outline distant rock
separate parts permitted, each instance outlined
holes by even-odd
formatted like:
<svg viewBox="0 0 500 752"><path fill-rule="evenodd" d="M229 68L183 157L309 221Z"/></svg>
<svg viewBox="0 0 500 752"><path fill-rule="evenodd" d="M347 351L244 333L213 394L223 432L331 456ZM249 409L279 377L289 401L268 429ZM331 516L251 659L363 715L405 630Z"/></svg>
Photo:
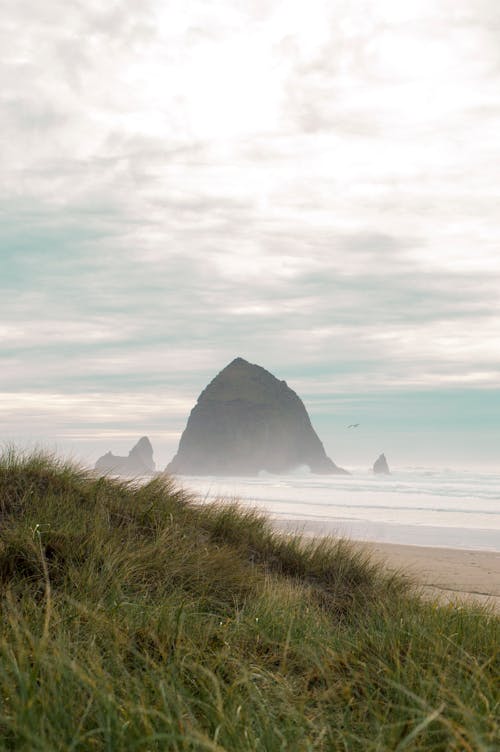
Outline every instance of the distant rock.
<svg viewBox="0 0 500 752"><path fill-rule="evenodd" d="M148 437L144 436L138 442L130 451L128 456L115 456L110 451L98 459L95 465L95 469L101 473L108 473L130 477L153 474L156 469L153 459L153 449L150 441Z"/></svg>
<svg viewBox="0 0 500 752"><path fill-rule="evenodd" d="M382 453L375 462L373 466L373 472L376 474L390 474L389 466L388 465L387 460L384 453Z"/></svg>
<svg viewBox="0 0 500 752"><path fill-rule="evenodd" d="M167 472L179 474L208 475L254 475L262 471L273 473L284 473L306 464L313 473L348 474L328 457L321 442L313 428L303 403L294 391L263 368L248 362L241 358L236 358L213 379L200 395L189 417L186 428L181 437L177 454L167 467Z"/></svg>

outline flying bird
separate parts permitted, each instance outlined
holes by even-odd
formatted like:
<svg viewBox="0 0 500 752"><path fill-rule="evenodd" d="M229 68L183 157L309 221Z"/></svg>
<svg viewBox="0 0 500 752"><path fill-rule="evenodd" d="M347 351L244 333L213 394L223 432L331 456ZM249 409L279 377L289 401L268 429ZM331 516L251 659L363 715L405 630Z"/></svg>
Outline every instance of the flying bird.
<svg viewBox="0 0 500 752"><path fill-rule="evenodd" d="M346 427L349 428L356 428L361 424L357 423L354 423L356 424L350 424Z"/></svg>

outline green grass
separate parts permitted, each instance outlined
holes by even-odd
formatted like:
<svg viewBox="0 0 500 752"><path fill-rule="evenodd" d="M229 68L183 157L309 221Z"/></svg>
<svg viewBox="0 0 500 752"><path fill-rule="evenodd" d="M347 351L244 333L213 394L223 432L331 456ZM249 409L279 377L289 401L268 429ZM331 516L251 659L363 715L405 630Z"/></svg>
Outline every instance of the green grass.
<svg viewBox="0 0 500 752"><path fill-rule="evenodd" d="M0 750L55 752L59 750L174 750L240 751L309 750L471 750L500 750L500 621L483 609L442 607L419 599L404 576L391 576L344 541L326 539L310 543L276 534L262 515L228 504L202 505L161 477L143 486L102 478L46 456L24 456L8 450L0 460Z"/></svg>

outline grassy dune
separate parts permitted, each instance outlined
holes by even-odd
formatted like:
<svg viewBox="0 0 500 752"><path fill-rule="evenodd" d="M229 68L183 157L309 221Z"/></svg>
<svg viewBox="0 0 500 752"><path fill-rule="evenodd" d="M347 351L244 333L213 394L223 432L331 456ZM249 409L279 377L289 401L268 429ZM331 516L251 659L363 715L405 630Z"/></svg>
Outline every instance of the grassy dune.
<svg viewBox="0 0 500 752"><path fill-rule="evenodd" d="M500 620L478 608L446 608L418 600L405 578L391 576L343 541L305 542L276 534L263 516L231 505L199 505L163 477L141 486L98 477L50 458L6 452L0 461L0 749L52 752L59 750L207 750L270 751L279 750L463 750L473 752L500 749Z"/></svg>

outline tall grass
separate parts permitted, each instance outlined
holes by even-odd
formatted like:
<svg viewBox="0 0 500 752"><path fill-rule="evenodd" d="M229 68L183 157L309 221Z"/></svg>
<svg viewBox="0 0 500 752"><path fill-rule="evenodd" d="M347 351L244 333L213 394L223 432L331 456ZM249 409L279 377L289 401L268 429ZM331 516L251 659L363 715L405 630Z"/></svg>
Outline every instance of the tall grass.
<svg viewBox="0 0 500 752"><path fill-rule="evenodd" d="M249 750L474 750L500 750L500 621L484 609L443 607L419 600L404 577L391 575L342 540L306 541L277 534L263 515L227 504L202 505L161 476L143 486L96 476L50 457L6 452L0 461L0 749L52 752L59 750Z"/></svg>

